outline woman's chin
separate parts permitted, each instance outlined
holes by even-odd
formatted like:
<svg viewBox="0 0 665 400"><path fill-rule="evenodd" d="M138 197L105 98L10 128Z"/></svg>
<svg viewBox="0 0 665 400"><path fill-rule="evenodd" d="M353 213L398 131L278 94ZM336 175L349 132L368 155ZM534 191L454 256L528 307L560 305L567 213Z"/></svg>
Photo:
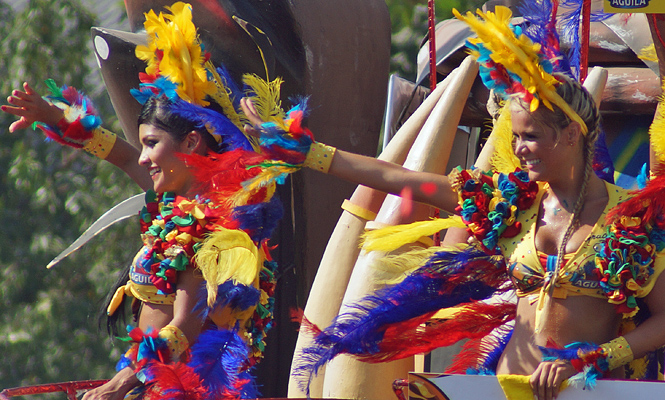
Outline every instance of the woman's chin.
<svg viewBox="0 0 665 400"><path fill-rule="evenodd" d="M530 181L538 181L541 175L540 173L531 169L527 169L528 175Z"/></svg>

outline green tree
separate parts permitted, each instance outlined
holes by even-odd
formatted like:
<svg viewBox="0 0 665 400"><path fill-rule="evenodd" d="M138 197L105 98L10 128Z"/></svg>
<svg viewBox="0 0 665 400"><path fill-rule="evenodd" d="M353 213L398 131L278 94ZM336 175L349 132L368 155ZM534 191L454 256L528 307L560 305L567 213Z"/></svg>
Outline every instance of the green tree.
<svg viewBox="0 0 665 400"><path fill-rule="evenodd" d="M113 278L114 272L129 261L135 248L128 248L129 238L134 243L138 229L131 222L105 232L76 254L50 271L44 266L72 241L100 215L114 204L140 190L122 172L84 153L43 140L43 134L25 130L9 134L7 127L15 118L0 112L0 218L4 232L0 253L0 301L3 311L0 317L0 353L3 359L0 368L0 388L77 379L96 379L113 374L113 361L118 359L121 348L112 346L111 340L102 340L95 319L98 306ZM101 86L101 79L95 67L89 30L95 21L94 16L78 0L30 0L23 11L16 12L4 2L0 2L0 12L3 17L0 27L0 73L0 93L7 94L27 80L43 94L46 90L43 81L48 78L80 88ZM93 100L98 107L107 126L117 125L108 98L96 95Z"/></svg>
<svg viewBox="0 0 665 400"><path fill-rule="evenodd" d="M424 0L386 0L390 12L392 28L391 71L398 74L404 78L414 81L417 73L417 66L416 61L418 52L421 46L427 38L428 32L428 2ZM452 10L454 7L461 12L472 10L483 5L486 0L435 0L435 21L439 22L453 17Z"/></svg>

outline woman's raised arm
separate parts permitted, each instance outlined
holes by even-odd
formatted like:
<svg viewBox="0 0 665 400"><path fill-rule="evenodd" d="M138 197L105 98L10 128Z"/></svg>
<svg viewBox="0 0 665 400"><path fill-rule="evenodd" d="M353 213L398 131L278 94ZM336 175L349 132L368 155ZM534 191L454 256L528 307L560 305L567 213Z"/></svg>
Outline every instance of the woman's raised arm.
<svg viewBox="0 0 665 400"><path fill-rule="evenodd" d="M10 132L30 128L34 122L39 122L55 128L64 118L63 110L54 105L50 104L26 82L23 86L23 90L14 90L7 100L11 105L1 105L0 110L18 117L9 127ZM146 169L137 164L140 151L121 138L116 138L112 148L104 155L104 159L122 170L144 190L152 189L153 183Z"/></svg>
<svg viewBox="0 0 665 400"><path fill-rule="evenodd" d="M430 173L412 171L395 164L369 157L335 149L333 158L325 172L356 184L361 184L391 194L400 195L406 187L410 189L413 200L433 206L452 213L457 205L457 196L452 190L447 176ZM255 127L264 123L249 98L243 98L241 102L241 107L253 126L246 126L245 129L249 135L259 135Z"/></svg>

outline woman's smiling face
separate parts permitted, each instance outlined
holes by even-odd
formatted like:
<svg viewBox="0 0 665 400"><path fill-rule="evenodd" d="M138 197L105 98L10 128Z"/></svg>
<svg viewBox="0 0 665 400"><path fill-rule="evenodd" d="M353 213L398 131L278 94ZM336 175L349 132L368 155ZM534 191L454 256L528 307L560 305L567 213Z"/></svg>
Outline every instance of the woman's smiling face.
<svg viewBox="0 0 665 400"><path fill-rule="evenodd" d="M522 164L528 172L530 180L550 182L565 177L565 169L570 166L571 157L576 157L575 147L571 146L565 141L565 129L559 134L551 127L537 121L530 112L519 106L512 106L511 111L512 126L514 141L514 153L521 160Z"/></svg>
<svg viewBox="0 0 665 400"><path fill-rule="evenodd" d="M193 178L188 168L185 163L178 155L180 153L189 153L185 141L179 143L166 131L149 124L142 124L139 128L139 138L142 148L140 156L138 161L140 165L146 167L153 181L153 188L156 193L173 192L177 195L185 196L191 187Z"/></svg>

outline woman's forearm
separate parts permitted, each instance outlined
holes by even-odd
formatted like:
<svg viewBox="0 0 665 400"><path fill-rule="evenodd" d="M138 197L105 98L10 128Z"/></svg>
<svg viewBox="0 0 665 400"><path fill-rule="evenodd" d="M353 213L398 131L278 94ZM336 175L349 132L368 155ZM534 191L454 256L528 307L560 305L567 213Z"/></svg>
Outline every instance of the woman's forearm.
<svg viewBox="0 0 665 400"><path fill-rule="evenodd" d="M452 213L457 205L457 196L451 191L449 182L446 176L430 173L411 171L400 166L370 157L355 154L337 149L328 173L357 184L361 184L388 193L398 195L407 187L411 189L413 200L439 208Z"/></svg>

